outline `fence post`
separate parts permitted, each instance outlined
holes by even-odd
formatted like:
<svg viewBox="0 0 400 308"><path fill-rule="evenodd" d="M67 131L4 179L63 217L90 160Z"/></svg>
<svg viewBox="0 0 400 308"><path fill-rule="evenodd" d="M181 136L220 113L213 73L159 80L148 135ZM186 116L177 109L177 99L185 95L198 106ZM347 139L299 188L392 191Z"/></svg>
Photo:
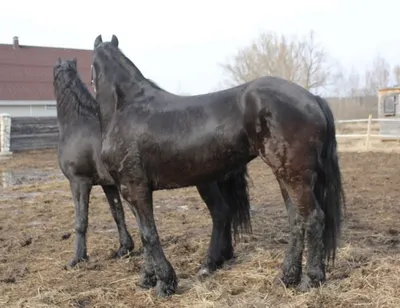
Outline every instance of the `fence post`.
<svg viewBox="0 0 400 308"><path fill-rule="evenodd" d="M1 173L1 186L4 188L6 188L12 185L13 176L12 172L8 171L4 171L2 172Z"/></svg>
<svg viewBox="0 0 400 308"><path fill-rule="evenodd" d="M11 116L10 114L2 113L4 114L0 114L0 158L4 158L8 157L12 155L12 153L10 150L10 144L11 124Z"/></svg>
<svg viewBox="0 0 400 308"><path fill-rule="evenodd" d="M369 150L370 142L371 127L372 119L372 114L370 114L368 118L367 132L366 137L366 148L367 152Z"/></svg>

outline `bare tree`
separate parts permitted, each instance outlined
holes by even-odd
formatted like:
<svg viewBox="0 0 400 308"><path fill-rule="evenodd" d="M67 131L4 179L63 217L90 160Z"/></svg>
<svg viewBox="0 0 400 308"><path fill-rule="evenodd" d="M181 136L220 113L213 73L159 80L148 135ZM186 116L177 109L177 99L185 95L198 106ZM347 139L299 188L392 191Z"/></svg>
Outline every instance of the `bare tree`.
<svg viewBox="0 0 400 308"><path fill-rule="evenodd" d="M400 85L400 65L395 65L393 68L393 74L396 85Z"/></svg>
<svg viewBox="0 0 400 308"><path fill-rule="evenodd" d="M300 39L291 38L271 32L265 33L261 33L258 39L254 40L251 45L239 50L229 63L221 64L222 69L229 76L228 81L231 85L235 85L249 81L262 76L269 75L281 77L292 81L310 90L315 90L330 85L334 76L331 69L325 49L315 42L314 33L312 30L308 35Z"/></svg>
<svg viewBox="0 0 400 308"><path fill-rule="evenodd" d="M391 80L395 80L400 85L400 65L395 65L392 70L390 64L385 58L378 54L373 60L370 66L368 66L362 74L358 72L353 68L349 73L342 73L338 81L335 86L335 94L339 96L346 96L350 97L359 96L376 96L379 88L387 87L391 85Z"/></svg>
<svg viewBox="0 0 400 308"><path fill-rule="evenodd" d="M361 85L361 81L360 74L356 71L354 67L349 71L342 69L340 70L333 88L332 93L334 96L343 97L353 97L363 95L364 90Z"/></svg>
<svg viewBox="0 0 400 308"><path fill-rule="evenodd" d="M388 61L384 58L378 54L373 61L371 67L366 70L365 75L365 95L376 95L378 89L384 87L388 87L390 82L390 65Z"/></svg>

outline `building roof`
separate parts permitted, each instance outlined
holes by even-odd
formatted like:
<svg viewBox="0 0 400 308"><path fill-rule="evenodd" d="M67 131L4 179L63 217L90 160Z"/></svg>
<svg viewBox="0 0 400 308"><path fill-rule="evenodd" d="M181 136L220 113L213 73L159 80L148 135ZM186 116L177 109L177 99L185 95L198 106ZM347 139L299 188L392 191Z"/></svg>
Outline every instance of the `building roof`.
<svg viewBox="0 0 400 308"><path fill-rule="evenodd" d="M13 44L0 44L0 100L55 100L53 86L53 68L57 61L58 57L65 60L77 57L78 71L83 82L87 85L90 92L94 93L90 84L91 77L90 70L92 58L92 50L74 49L20 45L18 37L14 37Z"/></svg>

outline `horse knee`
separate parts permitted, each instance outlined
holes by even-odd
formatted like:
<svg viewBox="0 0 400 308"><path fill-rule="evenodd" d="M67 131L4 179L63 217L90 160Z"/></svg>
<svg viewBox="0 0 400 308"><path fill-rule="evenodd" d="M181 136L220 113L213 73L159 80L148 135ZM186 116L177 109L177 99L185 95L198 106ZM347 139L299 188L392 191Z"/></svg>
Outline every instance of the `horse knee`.
<svg viewBox="0 0 400 308"><path fill-rule="evenodd" d="M76 220L75 225L75 231L80 234L85 234L87 230L88 224L88 219L86 218L82 218L80 217Z"/></svg>

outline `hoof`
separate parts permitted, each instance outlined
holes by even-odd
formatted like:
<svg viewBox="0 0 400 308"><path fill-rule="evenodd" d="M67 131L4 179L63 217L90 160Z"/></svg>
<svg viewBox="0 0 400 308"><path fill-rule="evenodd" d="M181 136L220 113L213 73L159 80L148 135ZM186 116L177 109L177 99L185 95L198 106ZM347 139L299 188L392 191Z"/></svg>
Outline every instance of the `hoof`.
<svg viewBox="0 0 400 308"><path fill-rule="evenodd" d="M202 263L201 267L197 273L196 276L200 280L210 276L214 273L217 269L218 268L222 267L223 263L223 259L219 262L215 262L211 257L207 256L206 260Z"/></svg>
<svg viewBox="0 0 400 308"><path fill-rule="evenodd" d="M200 280L204 280L206 278L211 276L213 272L212 270L211 270L207 267L203 267L197 272L196 277L196 278Z"/></svg>
<svg viewBox="0 0 400 308"><path fill-rule="evenodd" d="M280 286L284 285L286 287L290 287L294 286L298 284L300 279L296 277L293 277L285 276L281 273L277 275L276 275L273 281L274 284Z"/></svg>
<svg viewBox="0 0 400 308"><path fill-rule="evenodd" d="M282 279L284 277L280 274L279 274L275 276L273 280L273 284L277 286L280 286L284 285L286 286Z"/></svg>
<svg viewBox="0 0 400 308"><path fill-rule="evenodd" d="M150 289L156 286L157 282L157 279L154 273L150 275L145 273L143 274L142 274L139 282L139 286L142 288L146 289Z"/></svg>
<svg viewBox="0 0 400 308"><path fill-rule="evenodd" d="M177 282L176 278L171 281L167 283L164 282L160 280L157 281L156 289L156 293L158 297L167 297L172 295L176 292L177 286Z"/></svg>
<svg viewBox="0 0 400 308"><path fill-rule="evenodd" d="M131 246L121 246L118 250L113 253L112 257L115 259L125 258L130 256L132 253L134 249L133 245Z"/></svg>
<svg viewBox="0 0 400 308"><path fill-rule="evenodd" d="M76 265L82 262L87 262L89 260L88 256L84 256L86 257L79 258L75 258L70 261L65 265L64 264L64 269L66 270L71 269L75 267L76 267Z"/></svg>
<svg viewBox="0 0 400 308"><path fill-rule="evenodd" d="M324 282L317 281L313 281L309 276L305 275L304 274L301 280L296 289L297 292L302 293L310 291L310 289L317 287L318 287Z"/></svg>

